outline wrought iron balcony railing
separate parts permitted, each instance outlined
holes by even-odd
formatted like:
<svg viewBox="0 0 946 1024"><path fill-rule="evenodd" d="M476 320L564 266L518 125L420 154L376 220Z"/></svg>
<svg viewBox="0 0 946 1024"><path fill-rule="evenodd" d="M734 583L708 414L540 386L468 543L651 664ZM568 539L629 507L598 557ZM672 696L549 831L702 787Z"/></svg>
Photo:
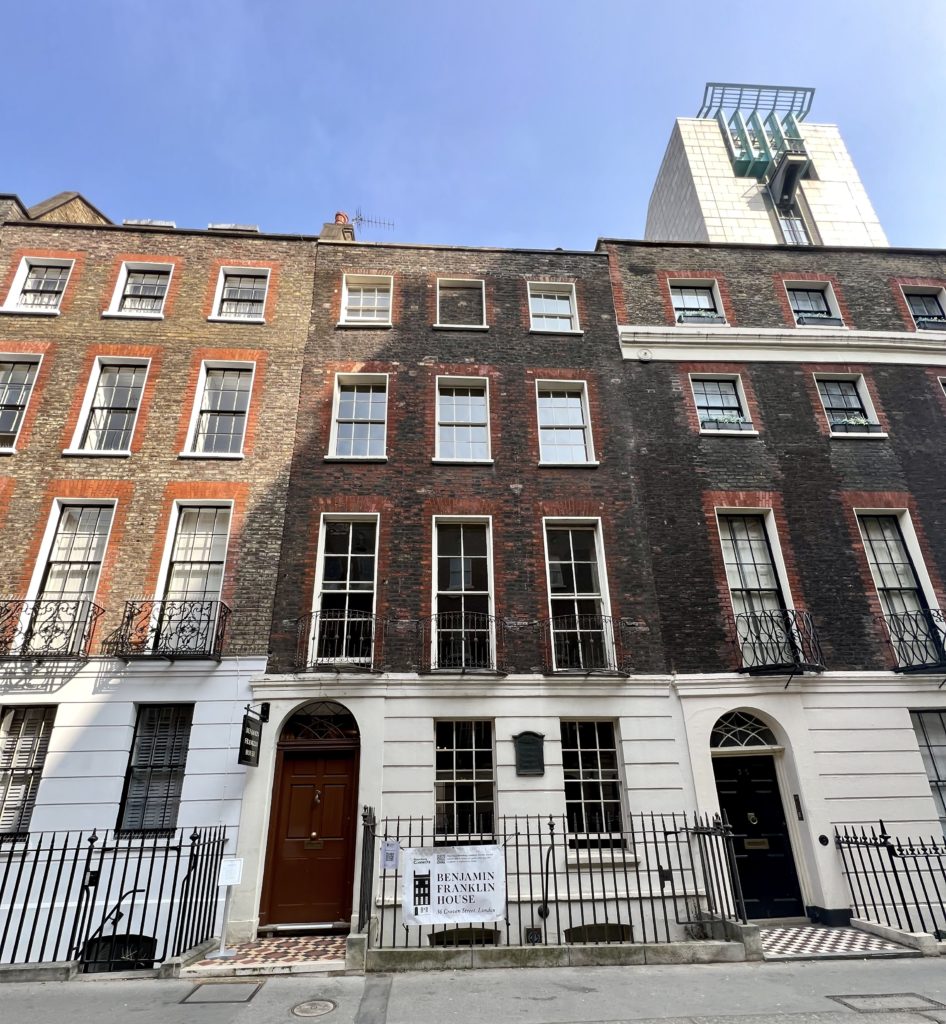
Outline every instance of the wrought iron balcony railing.
<svg viewBox="0 0 946 1024"><path fill-rule="evenodd" d="M197 599L168 599L164 600L135 600L126 602L122 623L103 645L103 652L122 658L210 659L219 660L222 654L224 637L231 609L221 601Z"/></svg>
<svg viewBox="0 0 946 1024"><path fill-rule="evenodd" d="M884 622L887 636L895 655L899 672L916 672L928 670L946 670L946 619L941 609L923 609L915 611L886 615Z"/></svg>
<svg viewBox="0 0 946 1024"><path fill-rule="evenodd" d="M87 599L69 600L2 598L0 602L0 659L83 659L87 657L96 622L103 612L102 608Z"/></svg>
<svg viewBox="0 0 946 1024"><path fill-rule="evenodd" d="M327 610L310 613L298 620L296 667L300 669L369 670L375 668L375 657L380 651L384 635L384 620L370 614L356 611Z"/></svg>
<svg viewBox="0 0 946 1024"><path fill-rule="evenodd" d="M583 614L557 616L539 622L545 655L545 668L547 672L569 672L583 674L599 673L606 674L626 674L626 626L623 620L603 615Z"/></svg>
<svg viewBox="0 0 946 1024"><path fill-rule="evenodd" d="M792 609L777 609L752 613L735 614L736 641L741 653L743 670L752 673L778 672L823 671L825 666L817 631L810 612Z"/></svg>
<svg viewBox="0 0 946 1024"><path fill-rule="evenodd" d="M504 619L479 612L442 612L418 621L418 662L421 671L507 671Z"/></svg>

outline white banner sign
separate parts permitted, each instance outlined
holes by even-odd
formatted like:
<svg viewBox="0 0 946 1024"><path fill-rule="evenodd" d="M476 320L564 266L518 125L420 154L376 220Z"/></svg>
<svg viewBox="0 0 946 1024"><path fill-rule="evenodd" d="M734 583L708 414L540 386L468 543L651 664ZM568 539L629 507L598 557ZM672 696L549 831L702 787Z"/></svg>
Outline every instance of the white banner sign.
<svg viewBox="0 0 946 1024"><path fill-rule="evenodd" d="M404 924L464 923L500 921L506 918L506 886L504 852L498 845L477 846L417 848L406 848L401 851L403 870L402 911Z"/></svg>

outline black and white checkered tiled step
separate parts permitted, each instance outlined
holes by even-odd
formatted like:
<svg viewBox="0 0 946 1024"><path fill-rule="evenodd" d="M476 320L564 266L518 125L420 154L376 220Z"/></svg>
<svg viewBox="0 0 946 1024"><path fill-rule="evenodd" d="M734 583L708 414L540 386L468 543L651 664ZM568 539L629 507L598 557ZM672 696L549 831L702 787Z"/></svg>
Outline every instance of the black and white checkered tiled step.
<svg viewBox="0 0 946 1024"><path fill-rule="evenodd" d="M907 955L914 955L914 951L902 946L853 928L813 926L790 927L774 926L770 927L762 926L760 931L765 960L857 957Z"/></svg>

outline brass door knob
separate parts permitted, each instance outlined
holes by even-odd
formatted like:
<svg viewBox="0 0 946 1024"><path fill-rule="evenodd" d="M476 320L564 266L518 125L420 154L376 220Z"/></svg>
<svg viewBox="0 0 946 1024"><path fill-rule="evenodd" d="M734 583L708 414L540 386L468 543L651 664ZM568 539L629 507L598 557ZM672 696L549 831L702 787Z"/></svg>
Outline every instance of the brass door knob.
<svg viewBox="0 0 946 1024"><path fill-rule="evenodd" d="M312 832L310 835L310 839L314 839L313 840L317 838L317 832Z"/></svg>

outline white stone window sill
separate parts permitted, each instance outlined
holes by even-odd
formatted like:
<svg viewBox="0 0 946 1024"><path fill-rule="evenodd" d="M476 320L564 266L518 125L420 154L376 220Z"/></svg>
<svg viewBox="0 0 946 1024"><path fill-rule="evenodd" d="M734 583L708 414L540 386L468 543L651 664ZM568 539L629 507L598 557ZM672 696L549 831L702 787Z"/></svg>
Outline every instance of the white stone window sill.
<svg viewBox="0 0 946 1024"><path fill-rule="evenodd" d="M205 459L212 460L216 459L227 460L241 460L245 457L243 453L215 453L193 452L179 452L178 458L187 459Z"/></svg>
<svg viewBox="0 0 946 1024"><path fill-rule="evenodd" d="M164 316L163 312L156 313L114 310L106 310L101 313L102 318L132 319L149 320L163 320Z"/></svg>
<svg viewBox="0 0 946 1024"><path fill-rule="evenodd" d="M489 325L471 325L453 324L433 323L432 328L438 330L471 331L489 331Z"/></svg>
<svg viewBox="0 0 946 1024"><path fill-rule="evenodd" d="M14 447L0 447L0 456L11 455L17 454L17 449Z"/></svg>
<svg viewBox="0 0 946 1024"><path fill-rule="evenodd" d="M845 330L849 329L848 325L842 323L841 325L831 324L822 325L816 324L798 324L796 321L795 329L802 331L812 330L816 332Z"/></svg>
<svg viewBox="0 0 946 1024"><path fill-rule="evenodd" d="M10 306L0 307L0 314L36 316L59 316L60 312L59 308L41 308Z"/></svg>
<svg viewBox="0 0 946 1024"><path fill-rule="evenodd" d="M131 450L91 450L68 448L62 451L62 456L101 457L128 457L132 455Z"/></svg>
<svg viewBox="0 0 946 1024"><path fill-rule="evenodd" d="M259 317L229 317L213 315L207 317L207 322L215 322L235 324L248 324L261 325L266 323L265 318Z"/></svg>
<svg viewBox="0 0 946 1024"><path fill-rule="evenodd" d="M759 436L759 430L742 431L738 430L712 429L700 429L700 436L719 436L734 437L741 436L750 438Z"/></svg>
<svg viewBox="0 0 946 1024"><path fill-rule="evenodd" d="M834 432L832 431L830 435L832 439L848 439L861 440L884 439L889 437L888 432Z"/></svg>
<svg viewBox="0 0 946 1024"><path fill-rule="evenodd" d="M335 327L344 328L373 328L388 329L393 327L393 323L390 321L385 322L381 321L350 321L340 320Z"/></svg>
<svg viewBox="0 0 946 1024"><path fill-rule="evenodd" d="M560 462L540 461L537 465L541 468L576 468L580 469L589 468L594 468L599 466L600 462L596 460L582 462Z"/></svg>
<svg viewBox="0 0 946 1024"><path fill-rule="evenodd" d="M592 868L597 865L635 865L639 859L631 851L623 849L604 848L606 849L569 849L566 854L566 865L570 867L587 866Z"/></svg>
<svg viewBox="0 0 946 1024"><path fill-rule="evenodd" d="M686 330L700 330L704 329L708 326L719 328L723 328L732 326L727 321L719 322L714 322L710 324L690 323L681 323L675 321L674 325L677 329Z"/></svg>
<svg viewBox="0 0 946 1024"><path fill-rule="evenodd" d="M483 459L455 459L435 457L430 460L433 464L456 465L490 465L494 464L493 458Z"/></svg>
<svg viewBox="0 0 946 1024"><path fill-rule="evenodd" d="M556 330L548 328L543 328L539 329L535 328L530 328L530 334L561 335L582 336L585 332L582 330L567 329L563 330Z"/></svg>
<svg viewBox="0 0 946 1024"><path fill-rule="evenodd" d="M345 456L325 455L323 461L331 462L371 462L380 463L389 461L387 456Z"/></svg>

